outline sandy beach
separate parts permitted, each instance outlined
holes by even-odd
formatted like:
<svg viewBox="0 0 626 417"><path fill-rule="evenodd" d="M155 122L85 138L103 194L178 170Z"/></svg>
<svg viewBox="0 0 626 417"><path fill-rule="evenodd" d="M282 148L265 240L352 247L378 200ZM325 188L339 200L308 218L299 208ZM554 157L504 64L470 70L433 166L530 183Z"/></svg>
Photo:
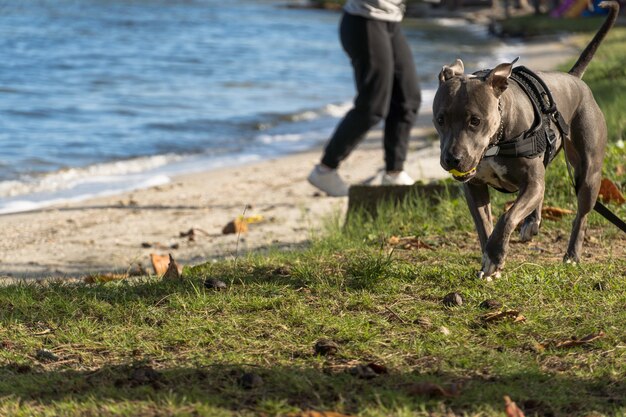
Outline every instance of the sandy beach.
<svg viewBox="0 0 626 417"><path fill-rule="evenodd" d="M182 265L193 265L213 259L240 256L251 251L293 248L303 244L322 229L325 220L334 215L343 216L348 198L331 198L321 195L307 183L306 177L321 155L322 148L267 161L175 177L169 184L114 196L60 205L35 211L0 216L0 229L4 231L0 246L0 277L26 278L79 277L96 272L122 272L139 263L150 272L150 253L166 254L171 253ZM433 140L430 110L431 103L424 103L418 123L413 132L406 169L414 178L428 182L448 175L439 167L438 142ZM376 176L383 167L380 131L373 131L366 140L341 167L341 173L349 182L380 181ZM578 51L566 42L543 40L525 45L521 63L533 69L548 70L577 55ZM222 228L239 215L262 216L263 221L250 225L249 232L239 235L222 233ZM194 239L182 235L194 228Z"/></svg>

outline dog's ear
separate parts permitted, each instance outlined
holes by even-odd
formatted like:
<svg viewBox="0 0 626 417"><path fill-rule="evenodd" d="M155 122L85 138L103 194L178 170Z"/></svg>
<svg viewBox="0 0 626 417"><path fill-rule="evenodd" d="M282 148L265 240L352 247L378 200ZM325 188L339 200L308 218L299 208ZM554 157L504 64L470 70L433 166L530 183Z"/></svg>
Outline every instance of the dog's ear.
<svg viewBox="0 0 626 417"><path fill-rule="evenodd" d="M439 75L439 80L440 84L441 84L454 77L459 76L464 74L464 64L460 59L456 59L456 61L452 64L450 66L444 65Z"/></svg>
<svg viewBox="0 0 626 417"><path fill-rule="evenodd" d="M516 63L519 58L517 58L510 63L506 63L500 64L490 71L486 78L486 82L492 87L496 96L499 97L507 89L508 85L508 80L512 72L513 65Z"/></svg>

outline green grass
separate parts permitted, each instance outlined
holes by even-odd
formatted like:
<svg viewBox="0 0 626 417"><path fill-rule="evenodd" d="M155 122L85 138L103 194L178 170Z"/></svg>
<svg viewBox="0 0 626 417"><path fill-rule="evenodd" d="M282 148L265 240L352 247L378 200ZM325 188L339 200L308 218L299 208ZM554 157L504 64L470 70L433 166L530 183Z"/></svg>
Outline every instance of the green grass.
<svg viewBox="0 0 626 417"><path fill-rule="evenodd" d="M488 285L473 278L479 259L465 212L458 201L444 201L428 214L414 212L391 225L368 223L366 228L356 228L362 222L355 218L342 233L336 231L304 251L205 264L186 270L187 281L165 282L153 279L92 285L13 285L0 291L0 363L0 415L76 415L156 415L171 414L232 415L277 414L298 409L326 409L374 416L443 414L445 410L472 415L499 415L502 395L509 395L529 410L558 415L601 413L614 416L626 414L626 327L625 260L615 258L574 267L534 256L529 248L517 245L527 259L512 261L503 279ZM480 302L489 298L500 300L506 308L517 309L528 319L522 323L504 322L486 325L481 320ZM411 394L417 383L462 384L460 396L443 399ZM387 237L395 233L419 234L435 249L411 251L389 248ZM390 371L371 380L359 379L347 371L356 364L373 362L385 365ZM602 331L607 335L588 346L563 350L554 348L554 342ZM340 345L337 356L328 358L313 355L313 344L324 337ZM258 373L263 384L248 391L237 384L245 372ZM222 279L230 285L224 293L204 289L201 282L209 277ZM449 308L440 301L450 291L460 291L465 301L461 307ZM45 363L35 357L41 347L55 352L60 361ZM564 225L553 224L537 245L547 246ZM140 366L149 366L159 372L155 378L140 378L135 375ZM425 230L418 222L426 218L448 225ZM599 281L608 289L604 291L594 289ZM415 324L427 317L431 326ZM407 215L416 203L406 203ZM451 221L457 211L464 219Z"/></svg>
<svg viewBox="0 0 626 417"><path fill-rule="evenodd" d="M449 196L436 203L411 198L398 207L381 206L377 218L354 212L346 224L330 219L327 232L302 251L280 252L200 265L185 270L186 280L168 283L155 278L87 285L62 283L10 285L0 288L0 416L48 416L279 415L298 410L333 410L366 416L503 416L503 395L509 395L530 415L626 415L626 237L596 214L591 215L585 261L577 266L561 264L572 215L560 221L545 221L537 240L529 244L514 242L503 278L489 284L474 279L481 260L475 233L464 200ZM615 171L626 159L626 151L617 145L625 127L619 105L623 89L608 86L606 76L623 68L624 32L615 31L585 76L610 120L611 141L605 173L623 185L626 179ZM561 156L549 170L546 205L576 208ZM527 320L516 323L510 319L486 325L480 303L487 298L499 300L505 309L517 309ZM460 387L455 397L432 397L419 388L423 382ZM407 250L388 244L391 236L416 236L431 249ZM372 362L384 365L389 372L370 379L358 378L351 369ZM605 336L589 344L567 349L556 348L558 342L603 331ZM340 347L335 357L314 356L314 343L321 338L333 340ZM217 292L203 288L205 278L219 278L228 283L228 291ZM464 296L460 307L445 307L440 300L454 290ZM262 381L248 389L239 382L245 373L255 373ZM495 214L511 196L493 193ZM48 362L36 355L39 349L51 350L59 359ZM626 207L612 207L624 219ZM624 78L612 80L623 85Z"/></svg>

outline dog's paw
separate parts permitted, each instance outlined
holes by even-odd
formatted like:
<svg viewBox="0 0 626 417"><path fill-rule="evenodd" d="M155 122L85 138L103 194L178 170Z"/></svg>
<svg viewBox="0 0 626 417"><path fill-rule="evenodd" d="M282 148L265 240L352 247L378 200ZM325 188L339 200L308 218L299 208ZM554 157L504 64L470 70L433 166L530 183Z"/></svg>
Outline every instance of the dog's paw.
<svg viewBox="0 0 626 417"><path fill-rule="evenodd" d="M482 270L477 273L477 278L481 280L483 280L487 282L491 282L495 279L497 279L501 277L501 271L497 271L492 275L490 276L486 276L484 272Z"/></svg>
<svg viewBox="0 0 626 417"><path fill-rule="evenodd" d="M578 264L579 262L579 257L575 255L571 254L565 254L563 258L563 262L567 264L574 265Z"/></svg>
<svg viewBox="0 0 626 417"><path fill-rule="evenodd" d="M540 225L540 221L534 220L526 221L522 224L520 232L520 238L521 242L527 242L531 241L534 236L538 234Z"/></svg>
<svg viewBox="0 0 626 417"><path fill-rule="evenodd" d="M487 281L491 281L495 278L500 278L503 265L499 263L492 261L490 257L486 253L483 254L482 267L478 274L478 279L483 279Z"/></svg>

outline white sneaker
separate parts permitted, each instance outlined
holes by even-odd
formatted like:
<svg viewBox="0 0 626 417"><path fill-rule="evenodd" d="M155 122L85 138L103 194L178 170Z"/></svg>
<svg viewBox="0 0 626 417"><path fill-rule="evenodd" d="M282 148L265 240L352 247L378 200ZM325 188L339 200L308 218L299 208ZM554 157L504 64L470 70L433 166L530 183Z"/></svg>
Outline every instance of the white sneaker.
<svg viewBox="0 0 626 417"><path fill-rule="evenodd" d="M412 185L416 182L404 171L399 171L401 172L391 174L387 173L383 174L382 181L382 185Z"/></svg>
<svg viewBox="0 0 626 417"><path fill-rule="evenodd" d="M316 165L307 178L309 183L311 184L328 195L334 197L338 197L347 196L349 187L338 174L337 170L331 169L326 170L320 167L320 165Z"/></svg>

